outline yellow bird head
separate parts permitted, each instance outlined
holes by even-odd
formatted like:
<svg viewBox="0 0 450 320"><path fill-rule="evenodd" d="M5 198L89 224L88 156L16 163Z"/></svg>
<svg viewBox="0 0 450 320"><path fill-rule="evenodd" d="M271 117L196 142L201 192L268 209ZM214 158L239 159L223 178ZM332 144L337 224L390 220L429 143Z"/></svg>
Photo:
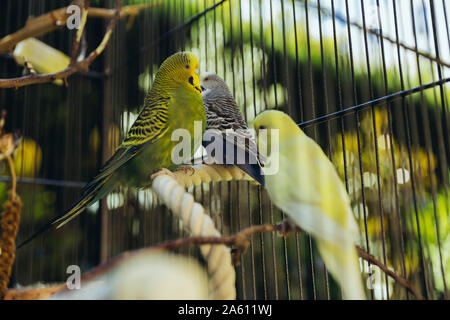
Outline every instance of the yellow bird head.
<svg viewBox="0 0 450 320"><path fill-rule="evenodd" d="M197 93L201 96L200 80L197 71L199 64L197 57L193 54L189 52L178 52L167 58L162 64L155 77L155 84L159 83L162 86L172 81L178 84L180 84Z"/></svg>
<svg viewBox="0 0 450 320"><path fill-rule="evenodd" d="M280 137L288 137L304 133L293 120L290 116L283 112L276 110L268 110L263 112L256 117L254 121L254 127L257 132L261 129L278 129L280 133Z"/></svg>
<svg viewBox="0 0 450 320"><path fill-rule="evenodd" d="M269 110L263 112L256 117L253 124L255 129L258 136L258 144L264 144L267 148L271 148L270 144L273 142L272 135L274 134L273 130L277 130L279 140L282 141L294 136L304 134L302 130L298 126L292 119L289 115L280 111L276 110ZM262 135L263 130L267 130L266 134Z"/></svg>

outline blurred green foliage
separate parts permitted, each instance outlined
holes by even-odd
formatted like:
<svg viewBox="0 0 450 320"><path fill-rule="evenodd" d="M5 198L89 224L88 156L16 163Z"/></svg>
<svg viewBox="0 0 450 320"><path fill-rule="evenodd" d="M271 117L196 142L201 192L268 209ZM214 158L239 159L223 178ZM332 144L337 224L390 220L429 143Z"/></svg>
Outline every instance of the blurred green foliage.
<svg viewBox="0 0 450 320"><path fill-rule="evenodd" d="M265 108L276 108L287 111L298 123L401 90L399 67L392 63L384 73L380 57L379 41L369 36L371 75L369 79L361 37L353 39L353 46L360 48L359 55L350 57L347 33L339 32L335 39L328 31L321 40L316 29L317 10L309 7L310 33L307 37L304 1L273 1L274 15L270 15L270 1L228 1L186 29L171 35L161 43L154 40L219 0L192 0L188 1L161 1L163 5L140 14L128 31L124 20L120 23L106 52L92 66L91 70L102 72L108 63L109 76L100 79L74 75L69 80L69 88L48 84L11 91L0 91L0 102L12 115L7 125L11 128L20 128L30 144L24 144L21 169L17 171L21 177L82 181L90 179L102 162L102 153L113 149L138 113L143 98L160 63L173 52L184 49L194 52L200 58L200 71L215 71L226 80L249 123ZM340 119L305 128L306 132L318 141L336 166L347 186L363 237L361 245L411 282L432 298L442 298L444 294L443 274L450 278L450 244L448 196L449 165L443 141L441 100L437 88L386 104L378 105L344 117L342 129ZM308 235L298 235L283 239L270 233L254 237L237 270L238 298L314 298L340 298L339 291L333 279L325 277L324 267ZM33 283L39 280L58 281L65 279L65 266L80 263L83 271L99 263L100 221L97 208L92 209L62 230L50 233L18 254L16 278L19 283ZM151 192L119 189L102 204L109 208L107 256L113 256L127 250L185 235L168 210L159 206ZM282 213L272 206L264 191L246 183L229 182L202 186L191 191L203 203L224 234L230 234L252 224L282 221ZM25 205L20 240L49 219L65 210L77 196L76 188L22 183L18 189ZM7 1L0 3L0 10L23 18L0 23L0 35L19 28L28 16L60 6L52 2L36 6L6 5ZM390 298L406 298L405 290L381 274L372 293L376 299L385 299L387 286ZM69 53L73 32L62 30L42 38L45 42ZM94 48L103 34L105 22L91 19L87 22L88 48ZM417 73L405 58L403 72L407 89L420 84ZM19 74L21 70L11 61L0 60L2 78ZM420 59L423 84L436 80L428 61ZM0 199L6 199L6 183L0 183ZM91 1L93 6L113 5L113 1ZM122 1L123 5L149 3L144 0ZM396 55L396 46L388 46L389 55ZM363 262L366 281L370 273ZM331 17L322 14L323 21Z"/></svg>

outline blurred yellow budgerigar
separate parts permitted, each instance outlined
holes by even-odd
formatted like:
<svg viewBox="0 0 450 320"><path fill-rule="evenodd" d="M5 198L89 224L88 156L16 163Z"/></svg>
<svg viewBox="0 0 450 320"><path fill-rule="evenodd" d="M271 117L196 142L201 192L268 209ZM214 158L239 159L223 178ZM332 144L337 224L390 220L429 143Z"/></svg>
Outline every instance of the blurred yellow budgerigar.
<svg viewBox="0 0 450 320"><path fill-rule="evenodd" d="M337 173L335 168L318 144L306 135L288 115L280 111L270 110L262 113L255 119L254 126L258 134L258 145L262 154L267 149L267 168L277 161L279 170L265 175L265 187L271 199L277 207L284 211L294 223L314 238L321 256L332 275L341 287L344 299L358 300L365 299L365 293L361 276L360 265L355 247L355 243L359 240L359 231L350 205L350 201L344 185Z"/></svg>
<svg viewBox="0 0 450 320"><path fill-rule="evenodd" d="M55 73L63 70L69 66L70 62L70 58L62 52L54 48L35 38L27 38L17 44L13 52L13 56L17 63L21 65L25 65L25 61L29 62L38 74ZM58 79L53 82L58 85L63 85L63 79Z"/></svg>

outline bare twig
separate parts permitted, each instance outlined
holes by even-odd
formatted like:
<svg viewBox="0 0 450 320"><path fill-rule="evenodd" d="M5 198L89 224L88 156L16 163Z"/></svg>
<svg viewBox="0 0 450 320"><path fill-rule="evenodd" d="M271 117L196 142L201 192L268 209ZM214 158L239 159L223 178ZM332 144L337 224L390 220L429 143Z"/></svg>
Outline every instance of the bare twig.
<svg viewBox="0 0 450 320"><path fill-rule="evenodd" d="M33 84L45 83L52 82L58 79L65 79L71 75L78 72L87 70L88 65L84 60L77 63L64 69L64 70L55 73L45 74L31 74L26 76L8 79L0 79L0 88L17 88L28 85Z"/></svg>
<svg viewBox="0 0 450 320"><path fill-rule="evenodd" d="M62 28L66 25L67 19L71 16L67 12L67 7L63 7L49 12L35 18L29 18L25 26L21 29L0 39L0 54L3 53L12 52L15 45L21 41L30 37L38 37L58 29ZM142 10L162 5L162 2L145 5L132 5L123 7L120 12L120 18L137 15ZM109 19L114 17L116 11L115 9L93 8L89 8L87 15L88 17L101 18L105 18ZM71 3L81 7L82 5L81 0L76 0Z"/></svg>
<svg viewBox="0 0 450 320"><path fill-rule="evenodd" d="M92 63L96 58L96 57L102 53L110 39L112 32L120 17L121 4L121 0L116 0L116 9L114 17L111 19L108 25L104 36L100 44L99 45L84 61L86 61L88 65Z"/></svg>
<svg viewBox="0 0 450 320"><path fill-rule="evenodd" d="M17 184L16 179L16 175L13 161L11 155L7 155L6 158L7 159L10 170L12 183L11 192L11 196L13 199L16 198L16 186Z"/></svg>
<svg viewBox="0 0 450 320"><path fill-rule="evenodd" d="M250 237L256 234L275 231L283 232L285 226L281 225L266 224L264 225L253 226L243 230L236 234L231 236L217 237L192 237L170 241L142 250L157 249L171 250L182 247L193 245L218 244L224 244L231 247L237 247L237 253L244 252L250 242ZM393 271L377 259L358 246L355 246L358 254L362 258L379 267L384 272L391 277L400 285L409 291L419 300L424 300L424 298L414 287L410 282ZM302 229L296 228L295 232L302 232ZM237 260L235 255L235 261Z"/></svg>
<svg viewBox="0 0 450 320"><path fill-rule="evenodd" d="M85 0L83 5L81 9L81 17L80 26L77 31L73 44L72 48L71 63L72 65L76 62L78 54L80 43L85 27L87 19L87 13L89 8L90 2L90 0Z"/></svg>
<svg viewBox="0 0 450 320"><path fill-rule="evenodd" d="M236 247L241 249L244 251L247 247L249 243L249 238L254 234L273 231L281 231L282 227L278 225L267 224L263 225L253 226L243 230L235 235L219 237L193 237L183 238L165 242L157 245L128 252L123 253L116 257L100 265L91 271L83 275L81 279L83 281L88 281L99 276L104 274L118 265L129 259L141 254L150 253L154 251L167 250L172 250L183 247L195 245L214 244L223 244L232 247Z"/></svg>
<svg viewBox="0 0 450 320"><path fill-rule="evenodd" d="M104 36L101 42L95 50L91 52L88 57L80 61L72 61L68 67L61 71L55 73L45 74L31 74L26 76L8 79L0 79L0 88L18 88L26 85L51 82L58 79L63 79L65 82L69 76L80 71L87 71L91 63L102 53L110 39L112 32L118 21L121 7L121 0L116 0L116 14L110 21L108 25Z"/></svg>
<svg viewBox="0 0 450 320"><path fill-rule="evenodd" d="M86 34L85 32L82 36L81 41L81 45L80 52L78 58L78 59L83 60L85 58L87 50L87 45Z"/></svg>
<svg viewBox="0 0 450 320"><path fill-rule="evenodd" d="M143 10L154 7L161 6L163 2L158 2L156 3L145 4L139 5L130 5L122 7L120 14L120 18L124 18L129 16L132 17L138 14ZM88 13L88 17L99 18L112 18L115 14L115 9L93 8L89 8Z"/></svg>
<svg viewBox="0 0 450 320"><path fill-rule="evenodd" d="M237 254L245 251L253 235L261 233L277 231L284 234L285 226L282 224L278 225L270 224L265 224L249 227L231 236L215 237L191 237L169 241L147 248L138 250L131 253L126 253L107 263L98 267L93 271L85 275L85 280L91 279L96 276L109 270L120 262L133 256L147 251L158 250L172 250L183 247L195 245L216 244L223 244L230 247L234 247L238 249L234 260L237 261ZM409 291L419 300L424 300L424 298L414 287L410 282L391 270L380 261L358 246L355 245L358 255L362 258L379 267L384 272L391 277L400 285ZM288 231L303 232L299 228Z"/></svg>
<svg viewBox="0 0 450 320"><path fill-rule="evenodd" d="M391 270L380 261L373 256L368 253L358 246L356 246L357 251L360 257L379 267L383 272L391 277L395 280L402 286L412 293L418 300L424 300L425 298L418 292L416 290L409 281L408 281L396 273Z"/></svg>
<svg viewBox="0 0 450 320"><path fill-rule="evenodd" d="M67 12L67 7L63 7L49 12L40 16L33 18L30 17L27 21L26 25L21 29L0 39L0 53L11 52L16 44L21 41L27 38L32 37L37 37L60 28L64 27L70 15ZM79 5L81 1L74 1L71 3Z"/></svg>
<svg viewBox="0 0 450 320"><path fill-rule="evenodd" d="M91 271L82 275L81 281L85 282L101 276L127 260L139 255L161 250L173 250L178 248L196 245L214 245L221 244L237 248L239 252L243 252L247 247L252 236L260 233L277 231L283 233L285 229L284 225L265 224L249 227L231 236L215 237L191 237L169 241L150 247L124 253L100 265ZM409 281L403 278L387 267L377 259L358 246L355 247L359 256L377 266L384 272L398 283L409 291L419 300L424 300L424 298L412 285ZM5 299L32 299L36 297L48 297L67 288L63 285L58 285L41 289L21 290L10 289L6 294ZM296 228L295 232L302 232L300 228Z"/></svg>

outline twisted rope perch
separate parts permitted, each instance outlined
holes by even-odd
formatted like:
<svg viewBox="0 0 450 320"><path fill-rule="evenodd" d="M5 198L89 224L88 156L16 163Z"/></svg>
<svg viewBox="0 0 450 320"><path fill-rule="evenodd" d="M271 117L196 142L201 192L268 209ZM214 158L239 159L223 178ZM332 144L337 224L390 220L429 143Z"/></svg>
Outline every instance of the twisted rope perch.
<svg viewBox="0 0 450 320"><path fill-rule="evenodd" d="M195 202L193 196L184 189L193 185L197 185L203 182L207 183L213 181L246 180L251 180L248 176L237 167L214 165L200 165L192 168L183 168L173 173L162 171L153 181L152 187L155 192L174 213L179 217L194 236L211 237L217 237L221 236L220 232L216 229L212 220L205 212L204 208L199 203ZM210 299L236 299L236 293L235 280L236 276L234 267L232 263L230 248L224 245L202 245L200 248L202 254L207 262L210 279Z"/></svg>
<svg viewBox="0 0 450 320"><path fill-rule="evenodd" d="M174 172L169 174L171 177L164 175L174 182L173 177L181 186L188 187L205 183L209 183L213 181L245 180L255 182L251 177L237 167L221 165L202 165L204 164L193 167L183 167ZM187 244L191 239L194 244L197 239L200 244L203 241L208 243L222 243L226 244L235 243L236 238L246 238L243 234L251 234L254 232L261 232L279 230L280 226L270 225L264 225L260 226L254 226L248 229L242 231L242 234L217 239L211 238L217 235L201 234L199 238L184 239ZM374 257L369 254L356 245L359 256L366 260L371 262L378 266L381 270L394 279L402 286L408 290L419 300L424 300L423 296L405 279L390 270ZM184 203L174 194L179 191L173 191L172 198L170 193L172 189L167 188L166 198L163 198L165 202L171 201L174 208ZM155 185L152 186L156 192ZM192 198L191 194L185 193L188 195ZM171 243L166 245L170 247ZM177 215L181 216L177 211ZM209 216L205 216L210 220ZM297 228L297 231L302 231ZM202 208L202 214L204 209ZM213 278L211 281L214 282Z"/></svg>
<svg viewBox="0 0 450 320"><path fill-rule="evenodd" d="M193 168L184 168L168 175L160 175L154 179L153 188L158 195L169 207L174 212L179 216L194 236L213 237L219 237L220 233L215 229L213 221L205 214L202 206L194 201L193 196L185 191L184 188L204 182L238 180L251 180L251 178L237 168L227 166L211 165L213 166L200 165ZM225 244L201 245L201 251L208 264L208 271L210 275L210 299L236 299L235 276L235 271L231 261L231 250ZM22 289L11 289L6 292L5 299L46 299L66 289L65 283L42 288ZM114 267L119 262L134 254L126 253L121 257L114 259L83 276L83 281L88 281L96 276L100 275ZM143 250L154 250L154 248L148 248Z"/></svg>
<svg viewBox="0 0 450 320"><path fill-rule="evenodd" d="M205 215L203 207L194 201L192 196L179 185L188 186L197 185L203 182L237 180L252 180L245 173L234 167L214 165L210 166L201 165L194 168L182 168L176 172L162 171L154 181L153 188L157 193L169 206L184 222L195 236L191 238L187 238L171 241L145 249L130 253L126 253L100 266L82 277L83 281L88 281L100 275L114 267L119 263L140 252L161 249L168 250L189 245L201 245L201 250L208 263L208 269L211 276L210 284L211 290L210 298L215 299L235 299L236 295L235 283L235 272L231 263L229 246L236 245L245 245L251 235L257 233L274 231L287 232L293 231L302 232L299 228L292 230L284 229L283 225L273 225L269 224L251 227L229 237L219 237L219 233L215 228L209 216ZM65 283L59 285L36 289L11 289L6 292L5 299L45 299L65 289ZM419 300L424 300L423 296L405 279L390 270L374 257L370 255L356 245L360 257L373 263L407 289Z"/></svg>
<svg viewBox="0 0 450 320"><path fill-rule="evenodd" d="M183 167L172 173L172 174L179 184L184 187L187 187L199 185L202 183L206 183L224 181L238 180L251 181L255 183L253 179L240 169L234 166L220 165L212 164L214 165L207 165L202 164L192 167Z"/></svg>

